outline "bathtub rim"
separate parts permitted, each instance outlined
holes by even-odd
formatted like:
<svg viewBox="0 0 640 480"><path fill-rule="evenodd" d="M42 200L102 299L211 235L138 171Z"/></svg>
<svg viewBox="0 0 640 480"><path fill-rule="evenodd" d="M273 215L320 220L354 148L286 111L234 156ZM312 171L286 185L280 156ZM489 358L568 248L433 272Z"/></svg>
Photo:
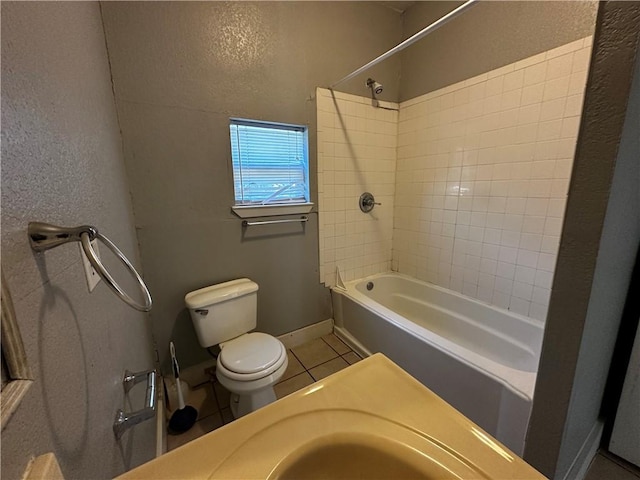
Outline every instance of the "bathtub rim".
<svg viewBox="0 0 640 480"><path fill-rule="evenodd" d="M415 283L422 284L442 293L451 295L480 306L486 308L494 309L507 314L533 326L539 327L544 329L545 323L544 321L522 315L475 298L465 295L457 291L443 287L428 281L421 280L417 278L397 272L390 271L371 275L350 281L345 283L345 289L339 286L330 287L339 291L349 291L349 288L363 282L386 276L398 277Z"/></svg>
<svg viewBox="0 0 640 480"><path fill-rule="evenodd" d="M345 283L345 288L338 286L330 288L337 294L343 295L367 310L380 316L405 332L426 342L431 346L447 354L455 357L481 373L487 375L515 393L523 396L530 401L533 400L537 371L529 372L515 369L501 364L474 352L418 325L384 306L357 290L355 286L360 283L385 276L398 277L436 289L442 293L456 296L465 301L470 301L484 308L496 309L528 324L545 330L543 322L508 311L431 283L423 281L407 275L394 272L384 272L357 279ZM343 318L340 323L336 322L337 331L342 334L345 329L349 336L357 340L344 324ZM375 304L376 309L366 302ZM541 357L538 353L538 364ZM369 351L364 347L365 352Z"/></svg>

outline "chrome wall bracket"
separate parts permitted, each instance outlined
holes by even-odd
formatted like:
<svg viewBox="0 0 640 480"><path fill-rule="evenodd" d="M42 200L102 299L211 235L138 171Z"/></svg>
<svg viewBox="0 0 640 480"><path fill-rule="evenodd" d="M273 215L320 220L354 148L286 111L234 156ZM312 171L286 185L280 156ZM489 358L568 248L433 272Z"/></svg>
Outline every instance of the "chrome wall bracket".
<svg viewBox="0 0 640 480"><path fill-rule="evenodd" d="M28 235L32 249L38 252L46 251L47 250L69 242L80 242L82 234L87 234L92 242L96 237L97 231L94 226L84 225L76 227L62 227L40 222L30 222L28 225Z"/></svg>
<svg viewBox="0 0 640 480"><path fill-rule="evenodd" d="M145 401L145 405L142 409L132 412L127 413L120 409L117 411L113 427L114 433L117 439L121 438L125 431L142 422L155 417L157 396L156 395L156 370L152 370L137 372L132 372L126 369L123 379L123 389L127 395L132 387L146 378L147 382Z"/></svg>
<svg viewBox="0 0 640 480"><path fill-rule="evenodd" d="M28 235L32 249L38 252L45 251L70 242L80 242L84 253L94 269L106 283L111 290L123 301L136 310L144 312L150 311L152 306L152 299L146 284L131 263L117 247L106 237L98 232L95 227L88 225L73 227L62 227L40 222L30 222L28 226ZM142 293L143 303L139 303L129 296L116 282L103 265L91 245L94 239L100 240L104 245L108 247L135 279Z"/></svg>

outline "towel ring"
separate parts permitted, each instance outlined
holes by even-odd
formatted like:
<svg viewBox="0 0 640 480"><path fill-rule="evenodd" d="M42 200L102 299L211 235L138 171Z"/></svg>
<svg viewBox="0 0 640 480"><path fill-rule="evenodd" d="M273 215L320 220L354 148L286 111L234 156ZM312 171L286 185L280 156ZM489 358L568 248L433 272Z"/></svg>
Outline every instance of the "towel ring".
<svg viewBox="0 0 640 480"><path fill-rule="evenodd" d="M150 311L152 306L152 300L149 290L141 277L130 262L114 243L105 236L99 233L96 228L88 225L78 227L66 228L38 222L31 222L28 226L28 233L32 248L38 252L50 249L68 242L79 241L85 254L92 266L113 292L122 300L134 309L144 312ZM119 286L100 261L90 243L95 239L99 240L112 251L136 280L145 299L143 304L138 303L134 300Z"/></svg>
<svg viewBox="0 0 640 480"><path fill-rule="evenodd" d="M111 250L119 259L134 277L138 283L144 297L144 304L139 304L128 295L116 282L104 267L97 256L91 245L91 239L89 233L83 233L80 235L82 248L93 267L104 280L107 284L122 300L133 308L140 311L147 312L151 310L152 304L150 293L146 285L138 273L129 261L113 242L96 230L94 238L99 240Z"/></svg>

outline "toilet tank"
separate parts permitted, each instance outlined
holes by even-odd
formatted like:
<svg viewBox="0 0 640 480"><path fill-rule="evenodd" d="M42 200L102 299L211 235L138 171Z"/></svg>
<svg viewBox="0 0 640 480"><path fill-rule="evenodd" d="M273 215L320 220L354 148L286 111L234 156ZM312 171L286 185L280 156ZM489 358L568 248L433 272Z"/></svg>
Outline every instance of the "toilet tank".
<svg viewBox="0 0 640 480"><path fill-rule="evenodd" d="M206 287L189 293L185 297L185 303L190 312L191 317L200 345L206 348L235 338L256 328L257 324L257 297L258 285L248 278L244 278Z"/></svg>

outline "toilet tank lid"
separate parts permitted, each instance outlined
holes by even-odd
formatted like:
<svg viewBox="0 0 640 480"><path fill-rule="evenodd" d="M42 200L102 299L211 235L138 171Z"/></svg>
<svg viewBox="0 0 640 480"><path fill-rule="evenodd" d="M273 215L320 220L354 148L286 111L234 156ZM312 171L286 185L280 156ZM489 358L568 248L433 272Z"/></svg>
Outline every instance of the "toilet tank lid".
<svg viewBox="0 0 640 480"><path fill-rule="evenodd" d="M238 297L258 291L258 285L254 282L247 278L243 278L207 287L188 293L185 297L185 304L189 309L200 308L229 300Z"/></svg>

